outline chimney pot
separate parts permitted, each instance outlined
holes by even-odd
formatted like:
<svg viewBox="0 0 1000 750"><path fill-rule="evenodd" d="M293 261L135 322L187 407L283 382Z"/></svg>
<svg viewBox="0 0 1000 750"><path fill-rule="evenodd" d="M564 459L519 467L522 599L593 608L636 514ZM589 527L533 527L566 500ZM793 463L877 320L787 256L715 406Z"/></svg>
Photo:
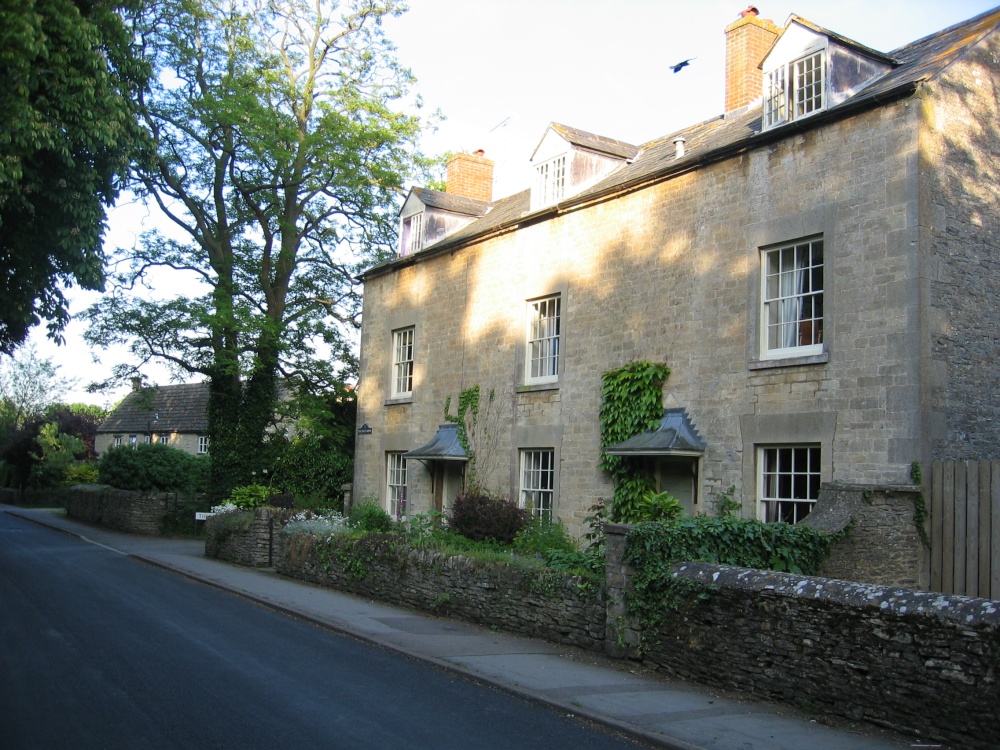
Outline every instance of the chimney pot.
<svg viewBox="0 0 1000 750"><path fill-rule="evenodd" d="M685 152L685 147L686 139L682 136L678 136L672 140L675 147L675 158L680 158L684 156Z"/></svg>

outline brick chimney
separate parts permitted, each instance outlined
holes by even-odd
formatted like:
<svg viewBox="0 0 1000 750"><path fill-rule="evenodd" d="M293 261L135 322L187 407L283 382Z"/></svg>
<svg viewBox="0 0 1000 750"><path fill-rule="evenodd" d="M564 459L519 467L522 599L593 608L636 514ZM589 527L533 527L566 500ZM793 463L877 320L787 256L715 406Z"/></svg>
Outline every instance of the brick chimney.
<svg viewBox="0 0 1000 750"><path fill-rule="evenodd" d="M770 20L759 18L759 10L752 5L740 13L740 18L726 27L726 93L725 112L730 112L748 105L761 98L762 92L763 73L758 66L782 30Z"/></svg>
<svg viewBox="0 0 1000 750"><path fill-rule="evenodd" d="M486 158L483 150L478 150L472 154L456 154L450 157L447 162L446 187L448 193L485 201L492 202L493 170L494 162Z"/></svg>

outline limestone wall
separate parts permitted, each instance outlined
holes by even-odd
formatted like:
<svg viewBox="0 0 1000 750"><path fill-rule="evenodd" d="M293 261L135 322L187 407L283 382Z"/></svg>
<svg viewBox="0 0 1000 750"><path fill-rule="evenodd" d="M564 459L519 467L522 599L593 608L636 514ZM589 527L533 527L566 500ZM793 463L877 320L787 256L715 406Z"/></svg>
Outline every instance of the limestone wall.
<svg viewBox="0 0 1000 750"><path fill-rule="evenodd" d="M176 493L150 492L139 492L116 489L106 485L78 485L71 488L66 505L67 515L71 518L100 525L113 530L136 534L157 535L161 533L165 515L177 507L185 499Z"/></svg>

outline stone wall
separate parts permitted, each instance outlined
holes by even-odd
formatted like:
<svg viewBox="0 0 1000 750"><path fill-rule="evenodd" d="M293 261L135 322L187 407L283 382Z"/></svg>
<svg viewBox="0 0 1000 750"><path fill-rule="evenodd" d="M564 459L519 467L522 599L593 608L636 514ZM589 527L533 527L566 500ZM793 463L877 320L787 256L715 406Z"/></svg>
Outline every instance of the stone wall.
<svg viewBox="0 0 1000 750"><path fill-rule="evenodd" d="M66 507L68 517L132 534L157 535L162 532L164 516L184 498L175 493L129 491L116 489L106 485L75 485L70 491Z"/></svg>
<svg viewBox="0 0 1000 750"><path fill-rule="evenodd" d="M817 530L829 533L847 530L846 535L835 544L821 570L822 576L853 581L919 589L926 589L929 584L929 551L922 539L916 521L918 508L924 502L919 488L913 486L831 484L823 485L814 511L802 523Z"/></svg>
<svg viewBox="0 0 1000 750"><path fill-rule="evenodd" d="M593 650L603 648L606 610L603 593L591 587L581 587L582 579L554 572L533 572L501 564L490 564L459 556L448 556L440 552L403 547L366 556L380 558L346 570L333 555L322 555L313 536L297 534L292 536L282 535L282 550L275 560L275 567L280 572L293 577L397 605L404 605L509 631Z"/></svg>
<svg viewBox="0 0 1000 750"><path fill-rule="evenodd" d="M788 703L812 712L864 721L964 748L995 748L1000 729L996 705L1000 705L1000 602L935 594L889 587L699 563L675 565L675 576L711 587L709 599L680 605L679 611L665 613L657 633L643 633L640 624L628 616L626 607L631 571L622 563L627 527L610 527L608 537L608 654L620 657L641 658L646 665L683 678Z"/></svg>
<svg viewBox="0 0 1000 750"><path fill-rule="evenodd" d="M283 509L264 507L249 511L220 513L210 516L206 521L205 556L253 567L270 567L274 566L280 532L291 516L299 511L292 509Z"/></svg>

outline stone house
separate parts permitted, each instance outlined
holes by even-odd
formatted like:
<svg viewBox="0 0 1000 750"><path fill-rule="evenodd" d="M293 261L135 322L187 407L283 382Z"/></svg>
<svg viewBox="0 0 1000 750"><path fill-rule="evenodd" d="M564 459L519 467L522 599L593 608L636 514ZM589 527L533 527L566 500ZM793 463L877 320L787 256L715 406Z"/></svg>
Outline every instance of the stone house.
<svg viewBox="0 0 1000 750"><path fill-rule="evenodd" d="M96 430L95 449L99 457L110 447L146 443L163 443L195 455L207 455L209 446L207 409L209 393L209 383L198 383L134 388Z"/></svg>
<svg viewBox="0 0 1000 750"><path fill-rule="evenodd" d="M482 153L458 155L448 165L448 193L414 188L400 212L400 256L365 271L354 497L375 497L394 515L445 507L461 488L469 457L446 410L456 415L464 392L481 389L476 455L480 479L580 533L593 502L612 496L610 477L599 469L601 374L636 360L669 365L661 429L616 446L641 463L693 513L707 513L730 486L745 516L799 521L830 482L870 487L909 484L912 462L996 455L1000 440L1000 311L994 295L1000 284L1000 124L997 117L1000 8L884 54L792 15L782 29L749 9L726 29L725 114L638 146L553 123L532 156L537 179L530 189L495 201L491 194L492 164Z"/></svg>

